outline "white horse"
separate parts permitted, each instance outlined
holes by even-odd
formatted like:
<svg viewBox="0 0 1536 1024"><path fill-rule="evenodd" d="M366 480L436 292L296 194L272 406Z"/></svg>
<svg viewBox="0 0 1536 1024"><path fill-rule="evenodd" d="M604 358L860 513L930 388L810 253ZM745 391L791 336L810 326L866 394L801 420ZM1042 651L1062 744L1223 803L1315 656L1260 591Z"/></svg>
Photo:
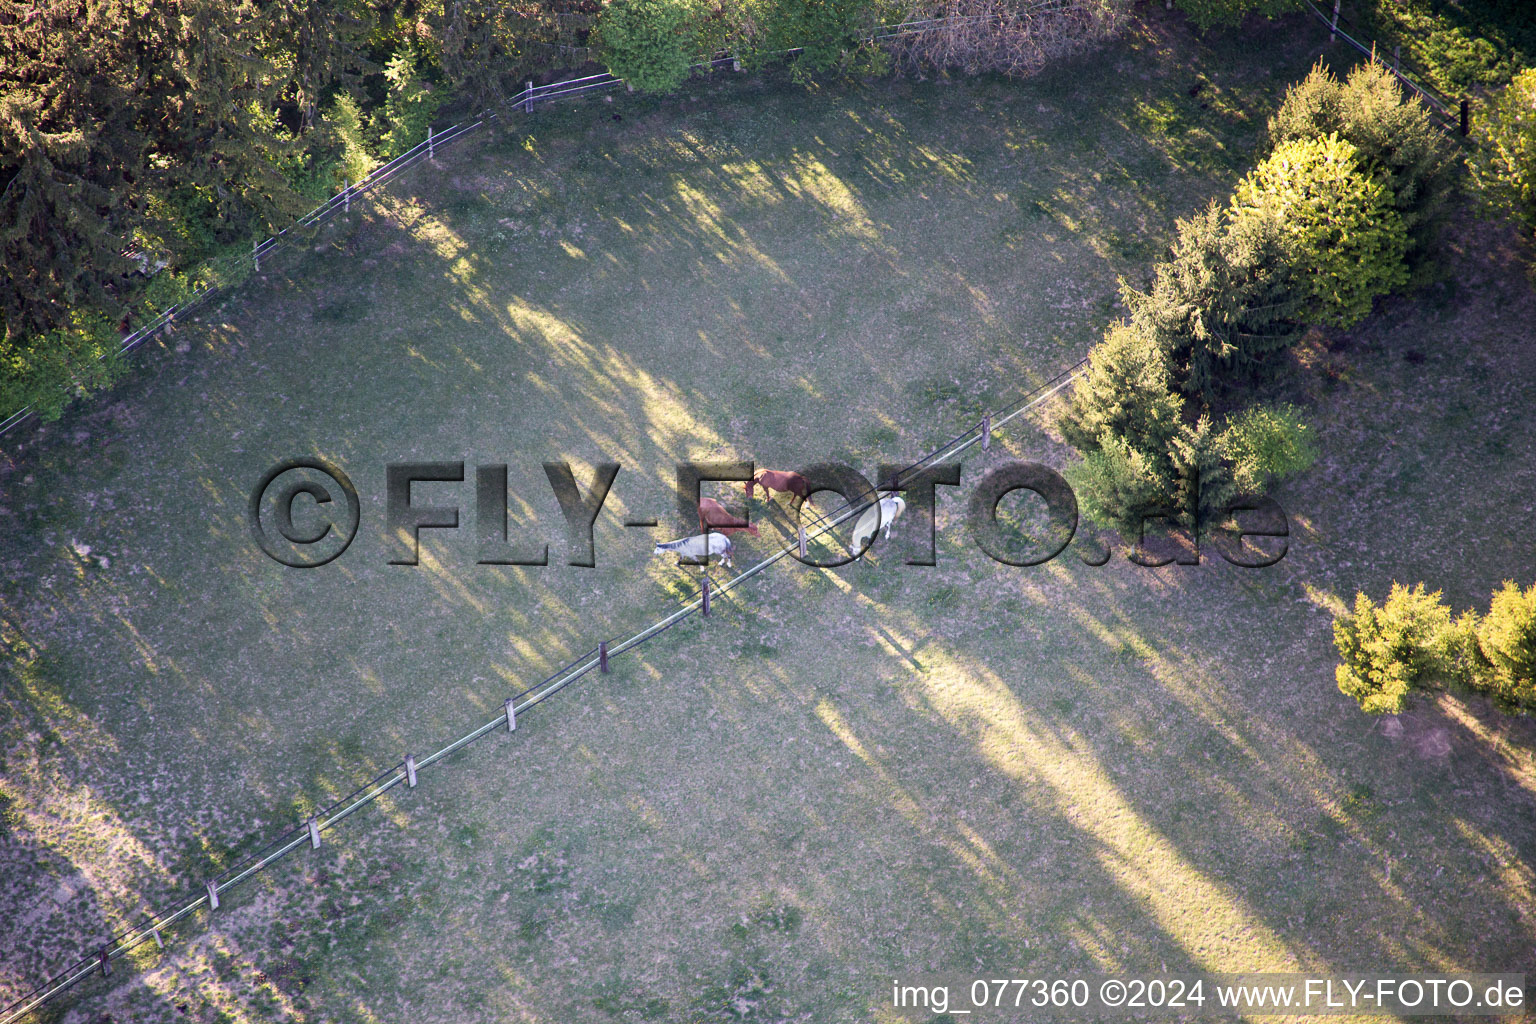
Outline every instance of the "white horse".
<svg viewBox="0 0 1536 1024"><path fill-rule="evenodd" d="M851 546L854 551L862 551L865 546L874 536L878 530L883 532L885 539L889 539L891 527L895 520L902 515L906 506L904 499L892 492L887 492L880 497L878 502L865 511L857 521L852 534Z"/></svg>
<svg viewBox="0 0 1536 1024"><path fill-rule="evenodd" d="M675 553L681 557L696 559L719 555L725 567L733 567L732 557L734 546L729 537L720 533L710 532L706 534L696 535L669 542L657 544L652 554Z"/></svg>

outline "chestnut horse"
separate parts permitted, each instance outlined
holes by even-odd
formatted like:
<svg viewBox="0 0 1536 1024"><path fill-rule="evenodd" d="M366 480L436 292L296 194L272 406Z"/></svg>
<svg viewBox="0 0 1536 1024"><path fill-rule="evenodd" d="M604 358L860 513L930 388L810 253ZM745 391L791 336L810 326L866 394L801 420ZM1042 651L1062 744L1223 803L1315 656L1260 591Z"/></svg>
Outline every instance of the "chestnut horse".
<svg viewBox="0 0 1536 1024"><path fill-rule="evenodd" d="M748 498L753 496L754 484L763 487L765 496L771 498L771 491L779 491L793 494L804 500L808 495L808 483L801 474L788 471L762 470L744 485Z"/></svg>
<svg viewBox="0 0 1536 1024"><path fill-rule="evenodd" d="M708 530L724 534L743 531L753 536L759 536L759 528L730 514L721 503L711 498L702 497L699 504L699 512L701 532Z"/></svg>

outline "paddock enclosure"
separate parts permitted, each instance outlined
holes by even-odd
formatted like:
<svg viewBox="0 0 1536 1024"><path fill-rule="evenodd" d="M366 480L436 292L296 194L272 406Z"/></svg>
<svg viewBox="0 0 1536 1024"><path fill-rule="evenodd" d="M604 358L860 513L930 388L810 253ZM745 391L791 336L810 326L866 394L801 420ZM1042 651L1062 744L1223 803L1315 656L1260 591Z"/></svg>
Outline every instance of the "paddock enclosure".
<svg viewBox="0 0 1536 1024"><path fill-rule="evenodd" d="M392 764L442 747L602 638L639 630L685 602L699 577L651 555L654 544L697 531L678 519L671 488L678 461L845 462L866 474L920 457L1079 361L1186 217L1225 195L1255 159L1269 112L1328 44L1314 21L1199 39L1154 16L1100 50L1023 79L910 76L798 85L772 74L712 74L668 98L594 95L422 162L308 244L143 351L122 386L0 446L0 681L0 1004L11 1001L149 910L198 896L206 879ZM1011 457L1067 465L1045 403L966 452L960 488L940 488L935 567L910 566L913 509L860 562L830 571L784 562L472 746L450 755L273 865L33 1016L38 1021L881 1021L892 977L937 970L1004 976L1269 970L1365 973L1525 970L1532 960L1536 730L1468 698L1423 704L1385 728L1336 691L1330 617L1359 590L1426 578L1464 609L1534 560L1510 520L1530 519L1535 301L1506 237L1470 222L1451 237L1443 281L1386 304L1338 350L1302 349L1291 386L1317 427L1324 458L1276 495L1291 517L1290 553L1270 570L1241 570L1209 555L1200 566L1089 565L1076 546L1043 567L1005 567L978 550L965 523L965 500L985 469ZM356 541L326 566L290 570L260 553L246 519L251 488L276 462L322 458L354 481L362 510ZM413 503L459 508L459 528L421 531L418 565L395 565L385 513L388 465L462 461L465 481L416 484ZM594 532L595 567L576 567L543 463L565 460L584 487L603 461L621 466ZM550 545L546 567L477 563L476 469L507 466L511 540ZM785 496L747 501L733 482L705 492L763 525L761 537L733 533L737 567L754 564L786 537Z"/></svg>

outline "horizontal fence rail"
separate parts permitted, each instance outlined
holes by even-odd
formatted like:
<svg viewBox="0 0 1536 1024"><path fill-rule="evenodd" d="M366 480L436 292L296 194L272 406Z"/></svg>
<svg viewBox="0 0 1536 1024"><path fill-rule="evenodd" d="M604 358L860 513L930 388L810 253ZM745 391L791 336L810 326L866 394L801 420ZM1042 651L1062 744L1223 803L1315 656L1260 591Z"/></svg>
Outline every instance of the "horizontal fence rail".
<svg viewBox="0 0 1536 1024"><path fill-rule="evenodd" d="M515 732L517 718L595 670L607 673L610 659L640 647L701 610L706 614L709 599L733 592L797 550L792 542L730 578L716 582L705 569L700 586L684 596L680 607L630 636L607 638L563 665L552 674L503 702L503 712L419 760L410 755L380 772L305 821L289 825L253 853L202 882L197 895L176 907L148 914L77 959L73 964L0 1010L0 1024L12 1024L95 973L110 974L111 964L147 941L162 947L166 930L201 909L218 910L219 897L300 847L318 848L326 832L403 783L413 789L418 773L494 732ZM992 436L1010 422L1061 392L1086 371L1086 357L999 409L984 415L980 422L889 477L876 482L878 490L894 491L929 467L959 457L978 443L986 451ZM800 527L805 541L820 539L875 505L879 492L854 498L823 514L801 506L802 517L809 513L810 525Z"/></svg>

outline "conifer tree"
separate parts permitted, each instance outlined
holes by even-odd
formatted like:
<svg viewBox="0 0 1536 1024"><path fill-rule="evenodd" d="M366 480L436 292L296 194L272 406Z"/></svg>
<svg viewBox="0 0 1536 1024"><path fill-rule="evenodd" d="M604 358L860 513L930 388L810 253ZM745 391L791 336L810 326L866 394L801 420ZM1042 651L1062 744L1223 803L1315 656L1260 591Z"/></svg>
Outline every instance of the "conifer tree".
<svg viewBox="0 0 1536 1024"><path fill-rule="evenodd" d="M1201 396L1207 401L1223 382L1236 376L1251 377L1294 339L1300 326L1294 318L1301 308L1299 284L1291 270L1277 220L1271 217L1248 217L1231 220L1213 203L1206 211L1180 223L1170 259L1156 265L1153 283L1145 293L1125 288L1124 298L1140 331L1165 354L1177 387L1188 394Z"/></svg>

